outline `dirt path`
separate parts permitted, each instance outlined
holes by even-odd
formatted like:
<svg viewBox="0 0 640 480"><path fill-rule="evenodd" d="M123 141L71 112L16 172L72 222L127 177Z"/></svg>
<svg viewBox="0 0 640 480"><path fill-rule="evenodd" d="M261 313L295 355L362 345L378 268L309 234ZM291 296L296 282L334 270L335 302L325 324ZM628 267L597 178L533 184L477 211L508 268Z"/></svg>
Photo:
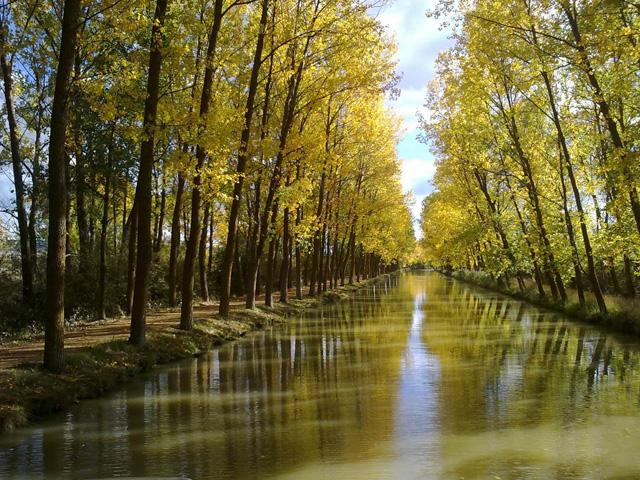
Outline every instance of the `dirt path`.
<svg viewBox="0 0 640 480"><path fill-rule="evenodd" d="M120 317L99 322L83 323L68 329L65 335L65 351L72 352L94 345L115 340L127 339L129 334L130 317ZM11 368L27 363L41 362L45 339L41 336L35 339L26 341L20 340L0 344L0 369ZM179 324L180 312L179 308L148 314L147 319L147 325L148 331L157 331L175 327ZM194 318L210 318L217 314L218 303L194 306ZM242 308L245 303L241 300L232 301L232 308Z"/></svg>

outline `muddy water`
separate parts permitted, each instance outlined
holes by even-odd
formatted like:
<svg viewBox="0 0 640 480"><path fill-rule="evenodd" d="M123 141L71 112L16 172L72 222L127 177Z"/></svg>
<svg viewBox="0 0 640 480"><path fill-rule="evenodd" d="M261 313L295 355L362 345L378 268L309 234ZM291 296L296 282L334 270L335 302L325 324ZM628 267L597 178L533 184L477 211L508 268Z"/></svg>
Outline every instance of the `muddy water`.
<svg viewBox="0 0 640 480"><path fill-rule="evenodd" d="M89 478L186 476L195 479L500 479L640 479L640 343L637 339L615 336L498 295L427 272L395 276L385 284L364 290L351 301L291 320L288 325L257 333L198 358L158 370L104 399L83 402L73 409L36 426L0 438L0 478Z"/></svg>

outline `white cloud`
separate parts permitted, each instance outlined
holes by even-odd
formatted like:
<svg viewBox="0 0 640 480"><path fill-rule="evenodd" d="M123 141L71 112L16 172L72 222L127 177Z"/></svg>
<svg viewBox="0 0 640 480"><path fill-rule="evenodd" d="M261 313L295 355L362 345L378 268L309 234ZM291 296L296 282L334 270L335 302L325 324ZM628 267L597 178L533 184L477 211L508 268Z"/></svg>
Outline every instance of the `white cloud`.
<svg viewBox="0 0 640 480"><path fill-rule="evenodd" d="M398 0L384 8L378 13L378 18L395 38L398 47L396 58L398 65L397 70L401 77L400 85L401 93L398 99L389 103L390 107L403 119L403 135L398 147L398 153L402 163L402 185L405 192L413 192L414 202L412 213L416 222L419 218L422 200L432 189L431 181L435 170L435 162L426 145L420 144L416 138L419 125L417 117L418 111L428 116L429 112L425 112L423 107L426 95L427 85L435 74L435 63L439 53L451 45L448 39L449 31L440 30L439 21L426 16L427 10L433 7L436 0Z"/></svg>
<svg viewBox="0 0 640 480"><path fill-rule="evenodd" d="M431 181L435 172L435 163L433 158L409 158L405 159L401 159L401 180L404 192L412 191L413 197L413 203L411 206L411 211L414 221L414 229L417 236L421 239L421 233L419 223L422 202L432 189Z"/></svg>
<svg viewBox="0 0 640 480"><path fill-rule="evenodd" d="M426 87L418 89L403 88L399 97L397 100L390 102L390 107L403 119L403 128L406 134L409 134L414 131L418 130L419 127L417 115L423 105L426 93Z"/></svg>
<svg viewBox="0 0 640 480"><path fill-rule="evenodd" d="M433 159L417 158L409 158L407 159L401 159L401 168L402 166L401 180L404 191L412 191L417 195L424 195L429 189L428 187L435 171L435 163Z"/></svg>

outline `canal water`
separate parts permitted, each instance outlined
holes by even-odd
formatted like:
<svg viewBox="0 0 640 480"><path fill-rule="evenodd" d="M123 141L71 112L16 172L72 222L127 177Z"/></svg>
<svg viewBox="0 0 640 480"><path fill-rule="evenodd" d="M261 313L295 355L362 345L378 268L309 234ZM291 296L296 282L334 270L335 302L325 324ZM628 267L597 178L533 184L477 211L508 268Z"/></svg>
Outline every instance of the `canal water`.
<svg viewBox="0 0 640 480"><path fill-rule="evenodd" d="M157 370L105 398L82 403L57 417L0 438L0 478L43 478L188 477L194 479L535 479L639 479L640 475L640 341L634 338L617 336L503 296L432 273L406 273L361 291L352 300L292 319L283 326L249 336L199 357Z"/></svg>

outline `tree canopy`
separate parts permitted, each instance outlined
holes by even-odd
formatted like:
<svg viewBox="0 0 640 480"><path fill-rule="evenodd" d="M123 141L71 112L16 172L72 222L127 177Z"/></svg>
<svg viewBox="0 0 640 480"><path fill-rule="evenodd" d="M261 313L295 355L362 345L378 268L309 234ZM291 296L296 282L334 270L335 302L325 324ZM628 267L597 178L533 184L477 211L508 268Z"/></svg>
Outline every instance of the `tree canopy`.
<svg viewBox="0 0 640 480"><path fill-rule="evenodd" d="M422 249L427 260L445 268L483 270L504 284L515 277L523 290L529 277L535 280L537 292L566 302L568 287L575 288L580 305L585 307L591 295L601 313L608 311L603 292L635 296L640 224L638 149L638 31L640 11L630 2L561 0L547 1L525 0L498 2L479 0L440 3L433 15L441 15L445 10L459 12L453 19L455 46L439 56L437 73L426 102L431 114L422 120L422 128L437 157L436 191L424 201L421 221L424 234Z"/></svg>
<svg viewBox="0 0 640 480"><path fill-rule="evenodd" d="M103 318L121 311L132 315L131 343L143 344L146 312L152 304L182 305L181 328L191 329L194 295L204 301L220 297L220 313L227 314L231 296L246 296L246 307L253 308L262 291L269 306L275 289L280 289L279 301L288 301L290 287L298 298L402 264L414 251L410 200L401 190L399 161L395 151L399 122L384 103L396 90L393 41L369 11L371 5L361 0L185 0L108 0L23 1L5 3L0 9L0 39L5 105L2 157L13 166L15 201L10 213L15 216L16 258L22 269L6 268L5 282L22 282L22 304L38 306L47 279L48 346L56 350L46 366L57 371L63 368L61 333L65 317L80 316Z"/></svg>

